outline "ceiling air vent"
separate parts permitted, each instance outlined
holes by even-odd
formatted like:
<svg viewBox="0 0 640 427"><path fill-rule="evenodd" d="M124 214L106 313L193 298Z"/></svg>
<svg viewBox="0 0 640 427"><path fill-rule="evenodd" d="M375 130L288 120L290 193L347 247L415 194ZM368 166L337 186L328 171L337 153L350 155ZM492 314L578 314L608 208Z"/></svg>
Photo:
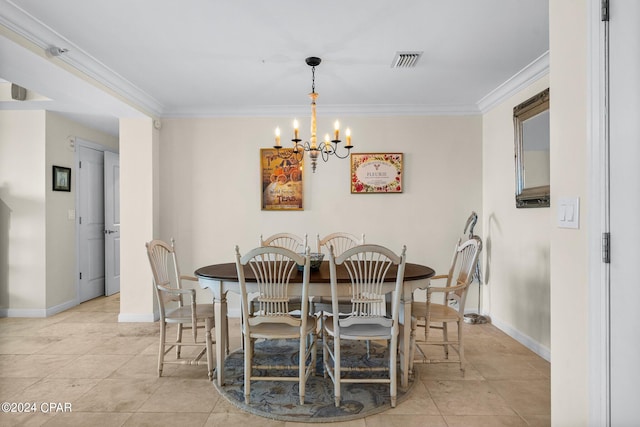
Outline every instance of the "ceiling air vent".
<svg viewBox="0 0 640 427"><path fill-rule="evenodd" d="M423 52L419 52L413 51L415 52L397 52L395 56L391 65L391 68L411 68L415 67L417 63Z"/></svg>

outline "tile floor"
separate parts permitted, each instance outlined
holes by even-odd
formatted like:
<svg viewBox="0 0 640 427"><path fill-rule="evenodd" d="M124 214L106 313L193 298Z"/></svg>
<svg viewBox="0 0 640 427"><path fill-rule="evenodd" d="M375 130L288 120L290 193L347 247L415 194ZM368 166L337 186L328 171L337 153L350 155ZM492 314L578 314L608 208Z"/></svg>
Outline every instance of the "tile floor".
<svg viewBox="0 0 640 427"><path fill-rule="evenodd" d="M256 423L263 427L295 427L301 423L274 421L244 413L225 401L206 378L206 366L166 366L163 378L156 377L158 325L143 323L118 323L119 295L94 299L55 316L41 319L0 318L0 402L36 402L36 413L0 413L1 426L197 426L231 426ZM338 427L489 426L550 426L550 364L491 325L465 325L467 369L464 378L456 364L416 365L418 378L410 397L392 410L356 421L332 424ZM239 347L238 320L231 319L231 347ZM65 411L65 404L71 405L71 412Z"/></svg>

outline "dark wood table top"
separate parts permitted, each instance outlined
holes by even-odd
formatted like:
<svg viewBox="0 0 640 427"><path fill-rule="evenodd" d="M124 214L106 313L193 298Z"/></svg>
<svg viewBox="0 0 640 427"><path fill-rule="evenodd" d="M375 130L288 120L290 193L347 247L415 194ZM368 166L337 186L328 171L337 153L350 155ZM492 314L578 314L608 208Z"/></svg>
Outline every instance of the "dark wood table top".
<svg viewBox="0 0 640 427"><path fill-rule="evenodd" d="M223 263L203 267L196 270L195 275L199 277L223 281L238 282L238 277L235 263ZM404 280L409 281L428 279L435 275L434 270L429 267L420 264L406 263L405 267ZM329 261L323 261L319 269L311 271L310 280L311 283L330 283ZM339 283L349 283L350 279L344 265L337 265L336 268L337 279ZM386 276L385 281L391 282L395 280L397 272L397 266L392 266ZM248 282L255 282L256 280L250 267L245 266L245 280ZM297 275L293 278L293 282L302 281L302 272L297 271Z"/></svg>

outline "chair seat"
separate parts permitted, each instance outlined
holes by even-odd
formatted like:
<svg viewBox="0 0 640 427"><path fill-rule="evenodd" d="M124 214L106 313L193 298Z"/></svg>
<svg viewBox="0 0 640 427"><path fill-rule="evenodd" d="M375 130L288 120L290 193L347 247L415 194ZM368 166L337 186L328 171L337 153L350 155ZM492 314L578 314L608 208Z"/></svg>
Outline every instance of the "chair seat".
<svg viewBox="0 0 640 427"><path fill-rule="evenodd" d="M438 304L430 303L430 320L435 322L448 321L457 321L461 316L457 310L451 307L442 304ZM418 319L422 318L422 319L426 318L426 304L414 304L412 307L412 317Z"/></svg>
<svg viewBox="0 0 640 427"><path fill-rule="evenodd" d="M340 328L340 335L341 339L362 340L391 339L390 328L371 324L358 324L345 327L344 326ZM334 317L327 317L324 322L325 329L330 336L335 336L334 321Z"/></svg>
<svg viewBox="0 0 640 427"><path fill-rule="evenodd" d="M191 315L192 311L190 306L184 306L171 310L167 310L165 317L167 323L191 322ZM212 304L205 304L201 305L196 305L196 318L199 320L203 320L208 318L213 319L214 317L214 309Z"/></svg>
<svg viewBox="0 0 640 427"><path fill-rule="evenodd" d="M282 323L262 323L257 325L252 325L249 337L257 339L277 339L300 338L300 326L294 326ZM305 333L308 334L316 330L316 318L312 316L307 316L307 321Z"/></svg>

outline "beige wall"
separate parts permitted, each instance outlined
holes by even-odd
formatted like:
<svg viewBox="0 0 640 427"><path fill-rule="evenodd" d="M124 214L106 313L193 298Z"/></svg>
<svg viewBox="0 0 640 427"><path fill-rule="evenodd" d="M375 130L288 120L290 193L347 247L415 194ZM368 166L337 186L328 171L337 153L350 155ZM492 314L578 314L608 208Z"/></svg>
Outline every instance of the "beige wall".
<svg viewBox="0 0 640 427"><path fill-rule="evenodd" d="M68 220L68 209L75 209L75 190L74 151L69 148L68 137L77 137L117 148L117 138L87 128L53 113L42 111L0 111L0 206L2 222L0 226L0 309L3 315L24 316L44 316L56 311L56 307L66 307L74 303L76 296L75 263L75 222ZM53 164L72 168L72 185L70 193L52 191L52 168Z"/></svg>
<svg viewBox="0 0 640 427"><path fill-rule="evenodd" d="M46 307L46 274L45 261L46 257L45 220L46 211L45 200L46 171L44 167L45 163L45 111L0 111L0 196L3 221L0 231L0 244L6 254L0 261L0 315L6 315L10 309L34 314L43 311Z"/></svg>
<svg viewBox="0 0 640 427"><path fill-rule="evenodd" d="M552 349L551 380L552 424L558 426L588 425L589 403L588 399L589 357L588 334L589 319L588 306L588 252L587 235L588 213L587 187L588 177L587 56L587 1L550 1L550 33L551 133L551 201L552 207L559 197L579 196L580 200L580 229L560 229L553 224L550 235L551 249L550 275L551 279L551 345Z"/></svg>
<svg viewBox="0 0 640 427"><path fill-rule="evenodd" d="M462 233L466 220L472 210L480 212L482 205L482 184L481 117L477 116L433 117L341 117L341 122L352 129L355 152L404 152L404 192L400 194L350 194L349 175L349 160L332 159L327 163L320 162L316 173L312 175L309 164L305 165L304 186L304 211L281 212L261 211L260 200L259 149L273 144L273 131L278 124L286 137L289 119L262 118L190 119L164 119L161 133L160 162L160 238L176 237L183 273L189 273L202 265L233 261L234 245L238 244L243 253L257 245L259 236L285 231L301 234L307 233L313 243L317 232L323 235L336 231L346 231L358 234L365 233L368 242L387 245L399 252L406 243L408 261L427 264L442 272L448 268L454 243ZM318 129L324 135L323 129L332 130L331 121L319 118ZM232 314L239 315L234 298L231 303Z"/></svg>
<svg viewBox="0 0 640 427"><path fill-rule="evenodd" d="M121 239L120 248L121 270L121 300L119 322L148 322L155 320L154 307L154 298L151 272L144 244L153 239L157 228L159 211L158 210L158 131L153 129L151 118L120 118L120 187L121 225L120 231Z"/></svg>
<svg viewBox="0 0 640 427"><path fill-rule="evenodd" d="M549 231L553 208L515 208L515 176L513 107L549 87L549 80L547 75L483 115L483 221L485 233L485 257L484 264L485 282L483 300L483 311L490 313L493 323L548 359L550 343L550 278L549 274L550 252Z"/></svg>

